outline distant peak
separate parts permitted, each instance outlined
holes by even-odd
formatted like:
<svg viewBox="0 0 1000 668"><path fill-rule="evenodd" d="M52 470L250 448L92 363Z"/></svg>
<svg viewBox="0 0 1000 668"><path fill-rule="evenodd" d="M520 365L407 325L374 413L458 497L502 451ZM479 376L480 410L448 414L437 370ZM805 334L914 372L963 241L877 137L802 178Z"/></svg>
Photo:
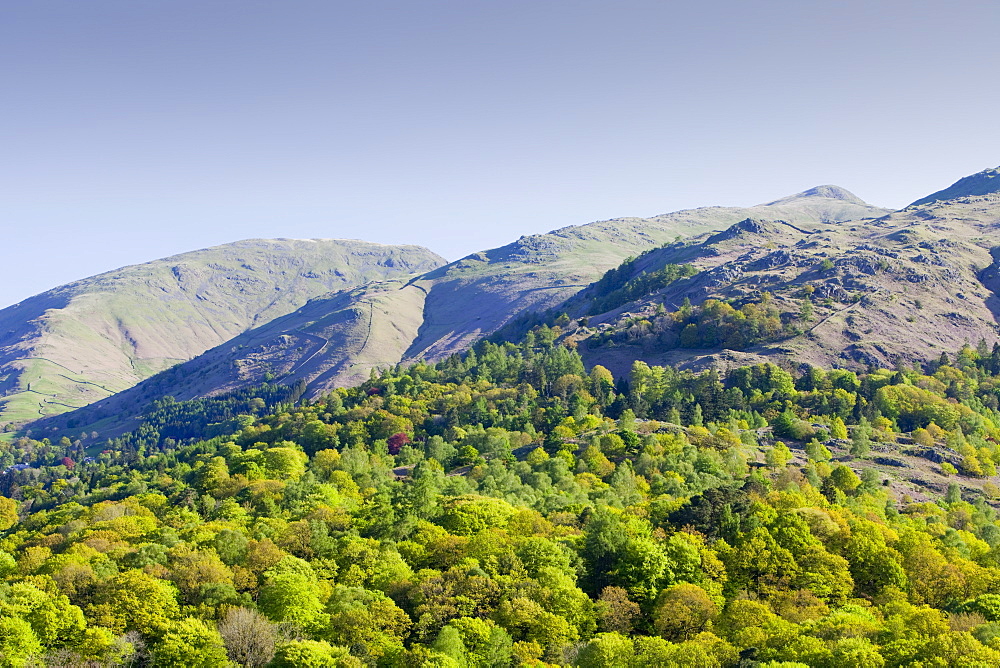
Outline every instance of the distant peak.
<svg viewBox="0 0 1000 668"><path fill-rule="evenodd" d="M866 202L846 189L835 185L820 185L787 197L767 203L768 206L773 205L785 204L799 200L813 198L822 198L839 200L863 206L867 206Z"/></svg>
<svg viewBox="0 0 1000 668"><path fill-rule="evenodd" d="M1000 192L1000 167L985 170L963 178L946 188L913 202L910 206L914 206L939 201L971 196L983 195Z"/></svg>
<svg viewBox="0 0 1000 668"><path fill-rule="evenodd" d="M849 201L860 204L865 204L864 201L846 189L835 185L821 185L799 193L796 197L821 197Z"/></svg>

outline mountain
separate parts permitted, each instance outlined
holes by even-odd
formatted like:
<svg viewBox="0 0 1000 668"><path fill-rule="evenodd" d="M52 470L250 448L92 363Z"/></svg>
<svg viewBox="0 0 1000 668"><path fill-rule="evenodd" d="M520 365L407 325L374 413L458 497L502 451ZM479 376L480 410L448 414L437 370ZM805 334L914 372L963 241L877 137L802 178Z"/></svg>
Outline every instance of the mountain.
<svg viewBox="0 0 1000 668"><path fill-rule="evenodd" d="M0 652L10 665L542 665L813 665L817 666L1000 665L998 612L1000 344L969 347L979 336L997 342L1000 192L943 200L854 220L777 216L778 204L695 236L651 247L613 266L580 290L570 284L622 250L601 225L485 252L446 267L327 294L93 406L35 423L32 433L0 441ZM476 329L485 332L505 298L519 317L470 350L435 364L398 365L351 387L299 402L350 366L368 366L389 351L444 349ZM850 204L851 193L826 187L781 201ZM122 419L159 396L235 389L190 401L153 400L128 432ZM524 310L569 290L574 293L547 312ZM618 379L597 364L628 363ZM634 364L657 357L686 367ZM76 430L48 429L70 419ZM216 299L218 278L204 294ZM464 314L465 329L448 323Z"/></svg>
<svg viewBox="0 0 1000 668"><path fill-rule="evenodd" d="M709 207L644 218L624 218L559 229L549 233L523 237L506 246L478 253L409 279L397 278L314 299L298 310L240 335L191 360L70 418L81 424L137 413L151 400L166 395L187 399L231 390L273 379L285 383L306 382L309 395L366 379L372 370L421 359L436 360L466 349L472 342L488 335L522 313L554 307L581 290L625 258L682 237L725 228L749 216L782 218L800 225L828 225L847 220L884 216L887 210L867 205L840 188L826 186L766 204L750 207Z"/></svg>
<svg viewBox="0 0 1000 668"><path fill-rule="evenodd" d="M829 221L839 221L851 219L856 211L853 207L869 207L867 203L846 189L833 185L823 185L768 203L769 207L793 205L797 203L810 202L817 198L842 201L842 208L837 208L834 202L830 203L831 208L822 220Z"/></svg>
<svg viewBox="0 0 1000 668"><path fill-rule="evenodd" d="M435 364L388 370L369 381L306 403L243 394L188 402L162 401L138 430L114 439L19 439L0 445L0 648L7 666L542 666L571 668L665 666L878 666L1000 666L997 632L1000 533L997 420L1000 355L962 351L955 363L865 372L814 368L795 374L771 363L703 374L637 365L627 381L618 383L540 330L517 346L482 342L473 353ZM750 222L742 231L772 233L780 227Z"/></svg>
<svg viewBox="0 0 1000 668"><path fill-rule="evenodd" d="M617 281L617 291L599 295L600 283L582 292L563 306L572 318L587 317L586 326L571 321L560 334L576 344L589 365L600 364L621 375L635 360L686 367L726 367L763 361L855 368L907 366L985 339L989 344L1000 337L997 319L1000 314L1000 193L933 202L876 218L839 224L791 223L778 220L746 219L720 233L708 234L647 253L626 267ZM693 275L683 277L675 267L690 266Z"/></svg>
<svg viewBox="0 0 1000 668"><path fill-rule="evenodd" d="M20 422L67 411L120 392L176 363L186 361L239 334L299 308L311 298L378 279L423 272L441 265L446 261L427 249L415 246L389 246L352 240L301 240L281 239L241 241L131 266L58 287L0 311L0 423Z"/></svg>
<svg viewBox="0 0 1000 668"><path fill-rule="evenodd" d="M946 188L913 202L910 206L918 206L934 202L954 199L964 197L985 195L1000 192L1000 167L987 169L980 172L963 178Z"/></svg>

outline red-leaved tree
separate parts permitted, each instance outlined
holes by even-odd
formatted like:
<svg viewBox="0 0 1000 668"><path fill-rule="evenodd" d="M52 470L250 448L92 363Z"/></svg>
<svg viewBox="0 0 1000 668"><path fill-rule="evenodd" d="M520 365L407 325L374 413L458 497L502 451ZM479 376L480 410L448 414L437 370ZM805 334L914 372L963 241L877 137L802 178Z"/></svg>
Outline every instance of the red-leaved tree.
<svg viewBox="0 0 1000 668"><path fill-rule="evenodd" d="M387 439L388 449L389 453L396 456L400 451L401 447L410 443L411 441L408 435L402 432L399 432L394 434Z"/></svg>

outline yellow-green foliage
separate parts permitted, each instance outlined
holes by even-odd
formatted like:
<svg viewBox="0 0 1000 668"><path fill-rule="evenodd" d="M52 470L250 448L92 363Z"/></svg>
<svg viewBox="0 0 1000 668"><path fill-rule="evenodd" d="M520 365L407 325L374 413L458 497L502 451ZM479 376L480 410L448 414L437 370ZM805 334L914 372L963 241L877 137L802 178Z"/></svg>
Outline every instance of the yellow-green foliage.
<svg viewBox="0 0 1000 668"><path fill-rule="evenodd" d="M390 373L318 401L281 404L273 414L234 421L232 432L178 444L138 433L115 441L96 460L66 465L67 446L24 439L17 441L36 466L8 475L0 547L0 648L6 665L126 664L144 646L153 665L224 665L227 660L263 665L509 665L517 661L574 662L579 666L734 665L749 651L764 665L1000 665L996 626L1000 618L1000 529L994 509L954 488L935 503L902 503L853 464L832 461L823 425L837 438L873 430L890 444L906 419L921 423L914 441L950 444L966 475L986 475L997 459L992 376L980 367L948 368L933 376L889 371L859 377L813 369L799 378L766 364L732 371L728 378L636 364L627 385L613 386L602 372L586 374L576 354L536 340L532 347L481 345L472 356ZM385 438L398 432L411 440L391 455ZM958 385L976 389L961 404L946 394ZM810 439L775 443L770 427ZM811 458L804 466L791 458L804 447ZM751 470L763 447L768 466ZM851 406L862 406L866 420L858 425Z"/></svg>

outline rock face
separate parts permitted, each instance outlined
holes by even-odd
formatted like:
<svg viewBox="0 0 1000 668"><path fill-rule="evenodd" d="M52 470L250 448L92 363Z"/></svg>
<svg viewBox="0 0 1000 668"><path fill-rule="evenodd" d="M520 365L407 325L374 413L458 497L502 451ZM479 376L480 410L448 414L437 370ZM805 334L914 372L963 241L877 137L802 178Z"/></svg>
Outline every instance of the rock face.
<svg viewBox="0 0 1000 668"><path fill-rule="evenodd" d="M712 365L726 367L765 360L854 368L917 363L983 340L991 345L1000 338L1000 193L932 202L873 219L833 224L746 220L720 233L697 238L647 254L634 268L636 274L653 272L668 264L690 263L700 271L694 277L673 283L609 312L589 316L589 327L568 335L576 341L588 364L602 364L616 373L625 373L634 360L699 368ZM675 335L649 336L633 325L645 319L653 332L665 332L671 323L663 313L674 311L686 298L696 305L707 299L729 300L736 308L748 303L760 303L766 294L792 332L786 336L733 350L680 348ZM565 305L570 316L583 315L583 303L572 300ZM811 314L803 317L803 301L808 299ZM615 345L606 345L611 332Z"/></svg>
<svg viewBox="0 0 1000 668"><path fill-rule="evenodd" d="M350 240L278 240L245 240L125 268L58 287L0 311L0 423L27 421L77 408L126 389L164 369L190 359L239 334L299 308L311 298L374 280L426 271L442 265L446 260L418 246L390 246Z"/></svg>
<svg viewBox="0 0 1000 668"><path fill-rule="evenodd" d="M842 189L821 191L815 189L769 204L743 208L708 207L647 218L625 218L559 229L547 234L527 236L500 248L480 252L416 276L376 282L355 289L314 299L297 311L246 332L193 359L72 417L80 424L106 417L135 414L152 399L168 394L180 399L203 396L275 379L285 383L306 382L308 395L367 379L372 369L423 359L436 360L461 351L525 311L543 310L562 303L628 257L683 237L725 229L746 219L781 219L776 228L791 229L795 226L834 224L838 221L884 216L889 211L865 204Z"/></svg>

